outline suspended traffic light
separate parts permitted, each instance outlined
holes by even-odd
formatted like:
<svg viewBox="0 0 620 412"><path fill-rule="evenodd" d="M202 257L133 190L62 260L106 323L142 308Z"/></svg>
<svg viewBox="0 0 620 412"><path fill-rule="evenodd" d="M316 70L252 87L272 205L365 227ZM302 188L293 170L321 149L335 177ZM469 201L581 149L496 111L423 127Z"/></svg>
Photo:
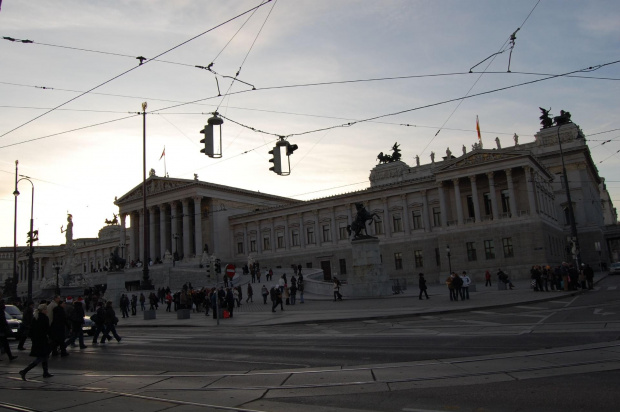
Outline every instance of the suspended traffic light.
<svg viewBox="0 0 620 412"><path fill-rule="evenodd" d="M268 161L274 164L273 165L273 166L269 168L269 170L281 175L282 171L281 166L281 156L280 145L279 147L277 143L276 145L273 149L268 152L273 157Z"/></svg>
<svg viewBox="0 0 620 412"><path fill-rule="evenodd" d="M218 116L219 112L214 112L212 117L208 119L208 124L199 132L205 135L205 138L199 141L204 144L204 148L199 151L212 158L222 158L222 130L221 125L223 124L223 120Z"/></svg>
<svg viewBox="0 0 620 412"><path fill-rule="evenodd" d="M290 160L289 156L299 147L295 144L291 144L284 139L284 137L280 137L280 140L277 142L275 147L269 152L273 157L269 161L275 164L269 169L282 176L286 176L290 175L291 171L290 164Z"/></svg>

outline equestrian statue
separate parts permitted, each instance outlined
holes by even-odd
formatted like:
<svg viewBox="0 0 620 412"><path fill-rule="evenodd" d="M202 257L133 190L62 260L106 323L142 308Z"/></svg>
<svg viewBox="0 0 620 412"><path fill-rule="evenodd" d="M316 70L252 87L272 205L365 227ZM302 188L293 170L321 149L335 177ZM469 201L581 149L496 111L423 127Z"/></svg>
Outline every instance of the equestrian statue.
<svg viewBox="0 0 620 412"><path fill-rule="evenodd" d="M368 235L366 225L368 221L374 221L374 217L380 218L376 213L369 213L365 208L362 203L357 203L355 204L357 211L355 219L352 224L347 226L347 230L350 237L353 231L353 240L359 239L370 238L375 238ZM361 235L362 230L364 231L365 235Z"/></svg>

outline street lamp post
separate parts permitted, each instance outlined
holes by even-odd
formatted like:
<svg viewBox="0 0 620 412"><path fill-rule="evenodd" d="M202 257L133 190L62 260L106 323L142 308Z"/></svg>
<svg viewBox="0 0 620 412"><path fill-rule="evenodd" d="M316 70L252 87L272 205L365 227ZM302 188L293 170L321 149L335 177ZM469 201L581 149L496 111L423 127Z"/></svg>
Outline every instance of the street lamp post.
<svg viewBox="0 0 620 412"><path fill-rule="evenodd" d="M142 102L143 128L143 183L142 187L143 195L143 243L144 247L143 254L143 276L142 289L152 289L152 285L149 276L149 229L147 219L147 212L148 214L146 199L146 114L147 102Z"/></svg>
<svg viewBox="0 0 620 412"><path fill-rule="evenodd" d="M16 297L18 279L17 264L17 196L19 193L17 189L18 179L18 159L15 162L15 188L14 195L15 199L14 226L14 237L13 260L13 286L14 290L12 292Z"/></svg>
<svg viewBox="0 0 620 412"><path fill-rule="evenodd" d="M36 233L33 229L33 217L34 195L34 185L28 176L21 175L21 179L17 180L16 184L16 188L14 192L15 199L15 203L17 203L17 197L20 193L17 188L20 181L25 180L31 184L32 188L31 207L30 226L30 230L28 235L29 251L28 271L27 288L27 301L31 301L32 297L34 262L33 253L34 255L34 242L38 240L38 230Z"/></svg>
<svg viewBox="0 0 620 412"><path fill-rule="evenodd" d="M119 246L121 249L121 258L125 259L124 258L124 249L126 246L126 244L124 243L120 243Z"/></svg>
<svg viewBox="0 0 620 412"><path fill-rule="evenodd" d="M56 282L55 295L59 296L61 292L60 290L59 283L59 272L62 266L62 265L56 262L52 265L53 268L56 272Z"/></svg>
<svg viewBox="0 0 620 412"><path fill-rule="evenodd" d="M446 251L448 259L449 267L449 274L452 274L451 263L451 251L449 245L446 246Z"/></svg>
<svg viewBox="0 0 620 412"><path fill-rule="evenodd" d="M562 110L560 116L554 118L557 126L557 135L561 158L564 184L568 205L569 220L571 231L571 239L573 243L572 252L579 268L581 263L577 230L569 185L562 146L560 135L560 130L561 126L566 124L571 123L570 115Z"/></svg>

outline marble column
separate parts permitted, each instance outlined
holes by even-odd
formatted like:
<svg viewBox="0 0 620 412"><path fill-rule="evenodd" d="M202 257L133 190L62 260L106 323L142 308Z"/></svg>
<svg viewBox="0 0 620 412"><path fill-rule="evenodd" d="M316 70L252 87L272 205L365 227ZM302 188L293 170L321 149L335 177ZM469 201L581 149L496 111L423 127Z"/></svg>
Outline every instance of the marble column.
<svg viewBox="0 0 620 412"><path fill-rule="evenodd" d="M306 247L306 241L305 236L306 236L304 228L303 215L303 213L299 213L299 233L300 247L303 249L307 248Z"/></svg>
<svg viewBox="0 0 620 412"><path fill-rule="evenodd" d="M487 174L489 185L489 190L491 202L492 214L493 220L499 220L499 210L497 205L497 201L496 190L494 179L494 172L487 172Z"/></svg>
<svg viewBox="0 0 620 412"><path fill-rule="evenodd" d="M166 210L166 204L159 204L160 217L159 222L160 228L159 232L160 242L160 253L159 258L163 261L167 248L167 238L169 237L166 232L167 221Z"/></svg>
<svg viewBox="0 0 620 412"><path fill-rule="evenodd" d="M156 227L155 223L156 219L155 220L156 212L156 207L152 206L148 207L149 219L149 258L154 261L157 256ZM144 262L147 263L149 262Z"/></svg>
<svg viewBox="0 0 620 412"><path fill-rule="evenodd" d="M190 253L190 227L189 204L189 199L181 199L182 207L182 235L183 253L184 257L183 261L187 261L189 257Z"/></svg>
<svg viewBox="0 0 620 412"><path fill-rule="evenodd" d="M126 220L127 214L125 213L121 213L120 216L120 227L119 244L123 244L124 245L119 252L120 252L122 258L126 258L126 257L129 252L129 245L127 244L126 229Z"/></svg>
<svg viewBox="0 0 620 412"><path fill-rule="evenodd" d="M459 178L456 178L452 180L454 188L456 205L457 213L457 218L458 224L459 226L463 225L464 221L463 209L461 195L459 182Z"/></svg>
<svg viewBox="0 0 620 412"><path fill-rule="evenodd" d="M336 225L336 218L335 209L336 208L332 207L331 212L331 221L330 225L331 229L331 235L332 237L331 242L334 246L336 244L338 239L338 235Z"/></svg>
<svg viewBox="0 0 620 412"><path fill-rule="evenodd" d="M530 216L537 214L536 205L535 193L534 182L534 176L533 169L529 166L524 167L525 175L525 182L527 189L528 198L529 206L529 212Z"/></svg>
<svg viewBox="0 0 620 412"><path fill-rule="evenodd" d="M430 222L430 214L428 202L427 191L425 190L421 190L423 208L422 212L423 218L424 231L427 232L431 231L432 229Z"/></svg>
<svg viewBox="0 0 620 412"><path fill-rule="evenodd" d="M403 229L405 234L408 235L410 232L410 227L409 223L410 219L407 201L407 197L406 194L402 194L404 195L401 195L401 199L403 214L402 212Z"/></svg>
<svg viewBox="0 0 620 412"><path fill-rule="evenodd" d="M193 198L194 202L194 215L195 223L194 227L195 245L195 255L199 258L202 254L203 248L202 223L202 213L201 208L202 196L197 196Z"/></svg>
<svg viewBox="0 0 620 412"><path fill-rule="evenodd" d="M471 183L472 193L472 201L474 209L475 220L476 222L480 222L481 221L480 216L480 210L478 193L477 186L476 175L469 176L469 178Z"/></svg>
<svg viewBox="0 0 620 412"><path fill-rule="evenodd" d="M392 223L390 219L391 215L390 217L388 206L388 202L386 197L382 197L383 205L383 209L384 213L383 220L383 225L385 232L386 239L387 237L391 237L392 233Z"/></svg>
<svg viewBox="0 0 620 412"><path fill-rule="evenodd" d="M320 217L319 211L318 210L313 212L315 231L315 243L317 246L321 246L322 242L322 228L319 221Z"/></svg>
<svg viewBox="0 0 620 412"><path fill-rule="evenodd" d="M171 252L174 258L174 253L178 251L178 240L175 239L175 234L180 234L178 230L177 208L177 203L178 202L174 201L169 203L170 209L170 233L169 233L171 245Z"/></svg>
<svg viewBox="0 0 620 412"><path fill-rule="evenodd" d="M257 252L260 256L263 250L263 240L264 242L263 235L261 229L261 223L260 218L257 222L257 242L256 240L257 246Z"/></svg>
<svg viewBox="0 0 620 412"><path fill-rule="evenodd" d="M445 195L443 186L443 182L439 181L441 182L438 182L438 187L440 204L441 222L442 227L446 227L447 225L447 211Z"/></svg>
<svg viewBox="0 0 620 412"><path fill-rule="evenodd" d="M518 212L517 210L515 194L514 185L512 178L512 170L510 169L506 169L505 171L507 179L507 183L509 192L509 206L510 204L511 217L516 217L518 216Z"/></svg>

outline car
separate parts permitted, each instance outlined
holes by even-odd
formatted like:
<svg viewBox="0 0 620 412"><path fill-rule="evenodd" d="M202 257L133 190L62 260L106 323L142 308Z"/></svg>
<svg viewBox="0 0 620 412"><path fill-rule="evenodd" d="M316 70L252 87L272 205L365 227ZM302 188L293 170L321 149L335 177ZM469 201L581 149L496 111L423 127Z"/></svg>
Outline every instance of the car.
<svg viewBox="0 0 620 412"><path fill-rule="evenodd" d="M10 334L6 337L11 338L19 339L19 334L21 327L21 320L16 319L11 316L10 314L5 312L5 317L10 330Z"/></svg>
<svg viewBox="0 0 620 412"><path fill-rule="evenodd" d="M82 329L84 333L90 336L93 336L95 332L95 328L94 323L90 318L90 316L84 316L84 324L82 325Z"/></svg>
<svg viewBox="0 0 620 412"><path fill-rule="evenodd" d="M609 272L610 276L612 274L620 274L620 262L616 262L611 264Z"/></svg>
<svg viewBox="0 0 620 412"><path fill-rule="evenodd" d="M23 317L23 315L21 311L17 306L11 305L6 305L5 309L5 313L8 313L13 319L17 319L21 321Z"/></svg>

